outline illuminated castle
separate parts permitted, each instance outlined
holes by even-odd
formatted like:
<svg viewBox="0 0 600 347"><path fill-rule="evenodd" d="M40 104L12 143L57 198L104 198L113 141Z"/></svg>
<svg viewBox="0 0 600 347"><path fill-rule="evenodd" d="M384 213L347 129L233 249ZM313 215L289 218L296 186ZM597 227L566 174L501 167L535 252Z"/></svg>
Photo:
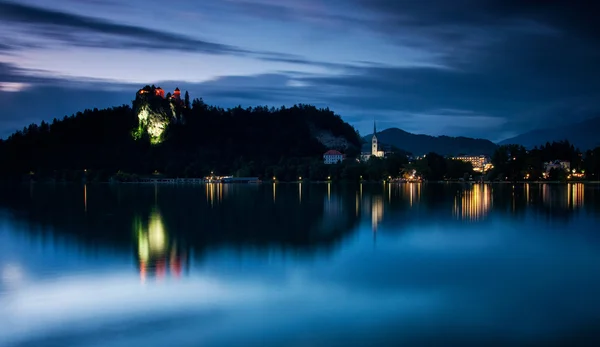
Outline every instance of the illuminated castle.
<svg viewBox="0 0 600 347"><path fill-rule="evenodd" d="M161 87L149 86L148 85L138 91L136 95L153 95L158 97L165 98L165 93L164 89L160 88ZM181 101L181 92L179 88L176 88L173 93L169 98L170 99L178 101Z"/></svg>

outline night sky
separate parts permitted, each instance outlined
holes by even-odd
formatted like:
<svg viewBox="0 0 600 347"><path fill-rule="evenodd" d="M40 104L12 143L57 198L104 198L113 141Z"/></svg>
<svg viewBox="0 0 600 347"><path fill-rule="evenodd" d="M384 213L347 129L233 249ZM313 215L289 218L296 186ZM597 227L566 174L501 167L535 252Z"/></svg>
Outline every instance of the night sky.
<svg viewBox="0 0 600 347"><path fill-rule="evenodd" d="M536 128L575 122L598 114L600 95L600 33L598 5L593 1L487 0L173 0L21 0L17 2L0 0L0 137L31 123L58 118L88 108L130 104L138 88L154 83L168 90L178 87L208 103L225 107L266 105L275 106L309 103L333 109L365 135L371 131L373 119L377 119L379 128L398 127L410 132L481 137L496 141Z"/></svg>

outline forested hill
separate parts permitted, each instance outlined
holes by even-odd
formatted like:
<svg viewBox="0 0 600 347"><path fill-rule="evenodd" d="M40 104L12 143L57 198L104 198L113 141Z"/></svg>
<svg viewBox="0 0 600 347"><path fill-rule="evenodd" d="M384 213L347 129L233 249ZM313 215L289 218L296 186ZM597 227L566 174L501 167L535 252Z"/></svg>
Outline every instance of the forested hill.
<svg viewBox="0 0 600 347"><path fill-rule="evenodd" d="M358 152L361 141L354 128L328 109L320 109L309 105L275 108L262 107L225 109L207 105L201 99L177 98L159 93L160 88L147 86L138 92L132 107L126 105L102 110L87 110L51 123L33 124L0 142L0 156L3 162L1 175L5 178L18 178L31 174L37 178L68 179L68 175L80 175L84 171L94 172L98 180L104 180L119 171L141 175L158 173L173 177L201 177L212 171L219 174L237 174L241 176L265 176L275 174L277 167L282 175L297 177L299 166L322 160L323 153L328 149L336 149L352 155Z"/></svg>
<svg viewBox="0 0 600 347"><path fill-rule="evenodd" d="M421 155L433 152L443 155L491 155L497 149L497 145L488 140L463 137L435 136L413 134L397 128L390 128L377 133L378 140L385 144L391 145L409 152L415 155ZM366 142L371 142L372 134L363 137Z"/></svg>

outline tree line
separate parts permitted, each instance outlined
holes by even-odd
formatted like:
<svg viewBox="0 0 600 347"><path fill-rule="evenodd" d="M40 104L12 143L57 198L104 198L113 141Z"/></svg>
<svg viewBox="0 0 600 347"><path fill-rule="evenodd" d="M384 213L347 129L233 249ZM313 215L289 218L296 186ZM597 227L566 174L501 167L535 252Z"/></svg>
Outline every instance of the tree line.
<svg viewBox="0 0 600 347"><path fill-rule="evenodd" d="M150 99L149 106L163 116L172 110L173 118L166 126L159 142L151 140L147 130L142 127L138 114L142 100L138 98L132 102L133 107L127 105L99 110L94 109L39 124L32 124L0 141L0 157L3 161L0 178L4 180L71 181L105 182L113 178L126 181L138 179L143 176L158 175L169 177L204 177L210 174L258 177L264 180L293 181L302 180L339 180L352 181L394 178L416 172L419 177L428 180L461 179L474 175L471 164L430 153L422 158L409 162L409 153L397 148L385 158L372 158L365 162L358 160L363 141L357 131L331 110L303 104L277 108L264 106L244 108L240 106L228 109L207 105L200 97L190 101L187 91L183 101L170 105L167 101ZM500 146L491 158L495 168L487 175L488 179L517 180L542 177L544 162L557 159L570 161L572 168L586 172L586 176L597 178L600 173L600 148L582 153L567 142L553 142L529 151L519 145ZM315 137L315 130L324 131L346 142L346 160L337 165L324 165L323 154L329 149Z"/></svg>
<svg viewBox="0 0 600 347"><path fill-rule="evenodd" d="M514 181L531 180L535 181L542 180L561 181L579 179L597 180L600 175L600 147L583 152L576 148L568 141L559 141L537 146L530 150L520 145L505 145L498 148L492 157L494 168L487 177L492 180L503 180ZM544 164L550 162L558 161L570 162L569 171L563 169L555 168L546 172Z"/></svg>

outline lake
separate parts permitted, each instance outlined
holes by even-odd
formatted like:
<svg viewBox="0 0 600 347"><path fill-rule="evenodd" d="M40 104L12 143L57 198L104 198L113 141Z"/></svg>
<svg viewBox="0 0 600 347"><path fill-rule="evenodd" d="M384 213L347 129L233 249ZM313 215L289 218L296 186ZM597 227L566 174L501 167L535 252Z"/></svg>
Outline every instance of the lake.
<svg viewBox="0 0 600 347"><path fill-rule="evenodd" d="M0 345L5 346L403 346L558 346L599 345L600 329L600 185L503 184L273 184L250 185L32 185L2 186L0 201Z"/></svg>

